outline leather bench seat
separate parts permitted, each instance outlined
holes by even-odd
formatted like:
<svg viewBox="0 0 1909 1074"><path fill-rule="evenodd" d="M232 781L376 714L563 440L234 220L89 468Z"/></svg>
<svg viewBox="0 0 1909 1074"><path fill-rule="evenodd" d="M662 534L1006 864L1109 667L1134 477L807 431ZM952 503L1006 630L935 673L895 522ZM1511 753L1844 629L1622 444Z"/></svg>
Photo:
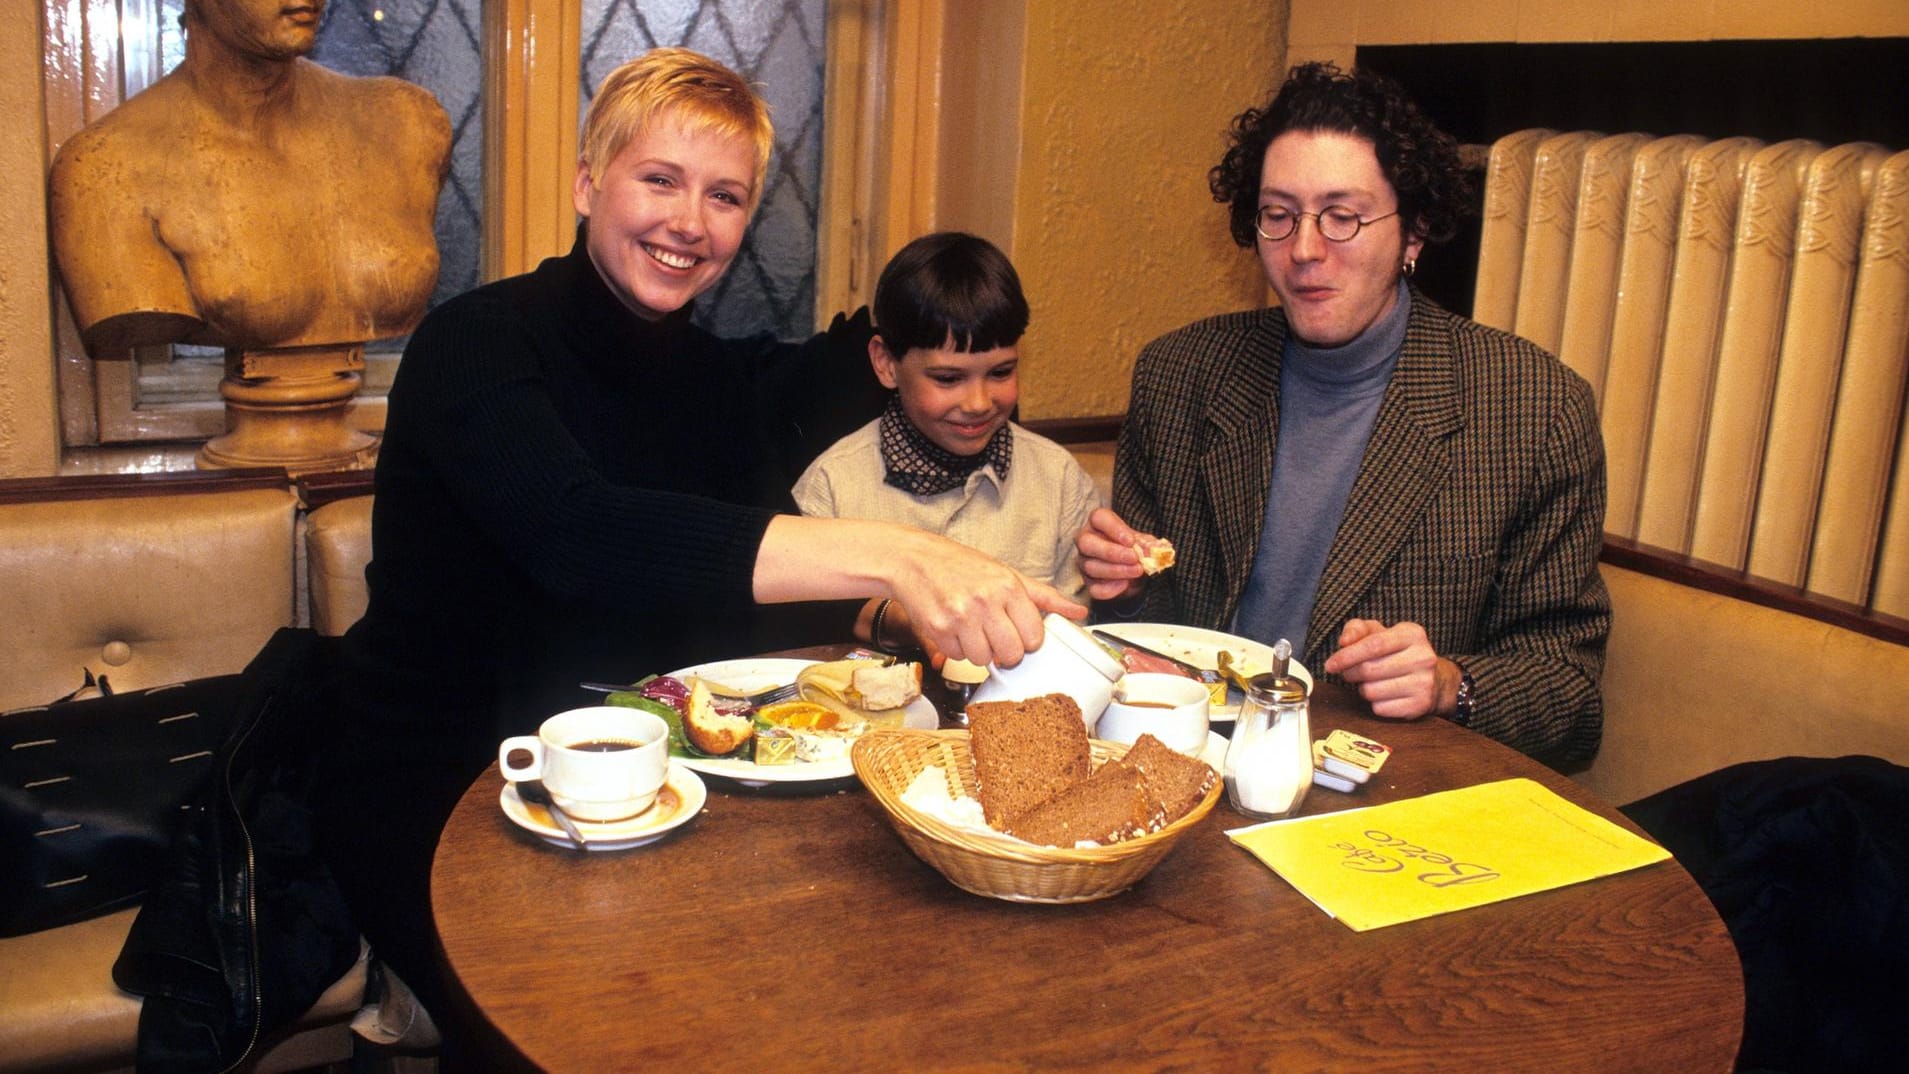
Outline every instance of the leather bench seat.
<svg viewBox="0 0 1909 1074"><path fill-rule="evenodd" d="M0 502L0 608L6 609L6 643L0 647L0 711L49 703L80 686L84 670L107 675L115 689L129 690L238 671L280 627L294 625L296 494L282 485L225 492L166 493L28 502Z"/></svg>
<svg viewBox="0 0 1909 1074"><path fill-rule="evenodd" d="M1587 770L1574 776L1610 802L1622 804L1729 765L1784 756L1872 755L1909 766L1909 721L1905 721L1904 691L1909 688L1909 648L1799 615L1606 564L1601 568L1613 599L1614 619L1603 680L1606 715L1602 749Z"/></svg>
<svg viewBox="0 0 1909 1074"><path fill-rule="evenodd" d="M314 509L307 517L305 531L311 624L321 635L339 636L362 616L369 602L365 568L371 557L371 509L374 497L366 495L339 500Z"/></svg>
<svg viewBox="0 0 1909 1074"><path fill-rule="evenodd" d="M141 999L116 988L109 974L137 910L128 910L24 936L0 939L0 1074L131 1071ZM362 956L349 972L332 984L289 1036L263 1051L254 1069L261 1074L297 1070L339 1060L352 1054L350 1020L361 1004L366 985L366 957Z"/></svg>
<svg viewBox="0 0 1909 1074"><path fill-rule="evenodd" d="M115 690L130 690L241 670L279 628L296 624L298 496L281 476L218 484L0 481L0 608L5 608L5 643L0 646L0 711L46 704L78 688L85 672L107 676ZM0 1072L129 1070L134 1060L140 999L117 989L109 976L135 911L125 911L0 942ZM363 1002L367 974L363 961L333 985L292 1034L261 1057L257 1071L290 1070L346 1061L353 1055L350 1021Z"/></svg>

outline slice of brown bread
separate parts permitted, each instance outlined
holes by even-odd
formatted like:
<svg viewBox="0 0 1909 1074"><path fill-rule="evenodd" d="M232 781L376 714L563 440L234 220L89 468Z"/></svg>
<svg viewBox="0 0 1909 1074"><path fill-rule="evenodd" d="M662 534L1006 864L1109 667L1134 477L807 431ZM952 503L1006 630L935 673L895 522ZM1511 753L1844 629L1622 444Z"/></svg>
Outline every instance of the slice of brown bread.
<svg viewBox="0 0 1909 1074"><path fill-rule="evenodd" d="M1156 826L1157 811L1150 798L1144 777L1138 769L1116 761L1105 764L1086 779L1078 781L1045 802L1010 819L1007 831L1018 838L1042 845L1071 848L1083 842L1106 845L1141 834Z"/></svg>
<svg viewBox="0 0 1909 1074"><path fill-rule="evenodd" d="M1064 694L1051 694L1019 702L979 702L968 705L970 747L974 762L977 794L989 825L1004 832L1009 819L1029 811L1091 773L1093 767L1084 722L1077 704Z"/></svg>
<svg viewBox="0 0 1909 1074"><path fill-rule="evenodd" d="M1217 777L1213 769L1204 762L1172 750L1150 734L1142 734L1120 761L1140 771L1144 779L1150 800L1157 805L1164 818L1158 826L1162 827L1187 814L1203 799Z"/></svg>

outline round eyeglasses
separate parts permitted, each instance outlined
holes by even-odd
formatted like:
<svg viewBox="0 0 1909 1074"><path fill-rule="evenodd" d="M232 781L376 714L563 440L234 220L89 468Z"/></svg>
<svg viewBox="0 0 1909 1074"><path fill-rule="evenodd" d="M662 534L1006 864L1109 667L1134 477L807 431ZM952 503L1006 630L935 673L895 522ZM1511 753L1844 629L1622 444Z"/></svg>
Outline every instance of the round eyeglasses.
<svg viewBox="0 0 1909 1074"><path fill-rule="evenodd" d="M1267 206L1261 208L1255 217L1255 229L1260 237L1270 242L1281 241L1295 235L1302 217L1312 217L1321 235L1330 242L1341 243L1348 242L1355 238L1364 227L1398 215L1398 210L1372 218L1361 218L1355 210L1342 206L1329 206L1317 213L1297 212L1282 207Z"/></svg>

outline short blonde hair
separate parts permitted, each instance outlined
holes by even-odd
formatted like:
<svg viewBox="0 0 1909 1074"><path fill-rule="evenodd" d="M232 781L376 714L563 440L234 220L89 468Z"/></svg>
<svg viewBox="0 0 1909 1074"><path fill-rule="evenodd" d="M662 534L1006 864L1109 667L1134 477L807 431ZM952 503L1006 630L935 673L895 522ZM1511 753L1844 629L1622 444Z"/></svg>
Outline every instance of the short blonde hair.
<svg viewBox="0 0 1909 1074"><path fill-rule="evenodd" d="M589 107L580 144L579 161L590 168L593 184L642 128L666 116L683 124L689 131L710 131L751 141L757 160L749 207L752 212L761 198L774 136L767 105L744 79L726 66L697 52L680 48L656 48L622 64L605 77Z"/></svg>

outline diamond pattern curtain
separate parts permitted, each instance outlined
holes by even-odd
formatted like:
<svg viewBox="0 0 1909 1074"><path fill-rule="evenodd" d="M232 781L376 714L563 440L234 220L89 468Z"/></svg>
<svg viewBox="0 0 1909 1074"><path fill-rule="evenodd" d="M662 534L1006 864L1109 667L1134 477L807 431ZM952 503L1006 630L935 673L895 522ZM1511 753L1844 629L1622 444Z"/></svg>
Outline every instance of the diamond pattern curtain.
<svg viewBox="0 0 1909 1074"><path fill-rule="evenodd" d="M481 14L479 0L329 0L311 59L324 66L355 76L391 75L416 83L433 93L450 118L453 135L451 169L439 198L436 226L441 272L432 305L480 283L483 190L482 186L483 154L482 106L483 79Z"/></svg>

